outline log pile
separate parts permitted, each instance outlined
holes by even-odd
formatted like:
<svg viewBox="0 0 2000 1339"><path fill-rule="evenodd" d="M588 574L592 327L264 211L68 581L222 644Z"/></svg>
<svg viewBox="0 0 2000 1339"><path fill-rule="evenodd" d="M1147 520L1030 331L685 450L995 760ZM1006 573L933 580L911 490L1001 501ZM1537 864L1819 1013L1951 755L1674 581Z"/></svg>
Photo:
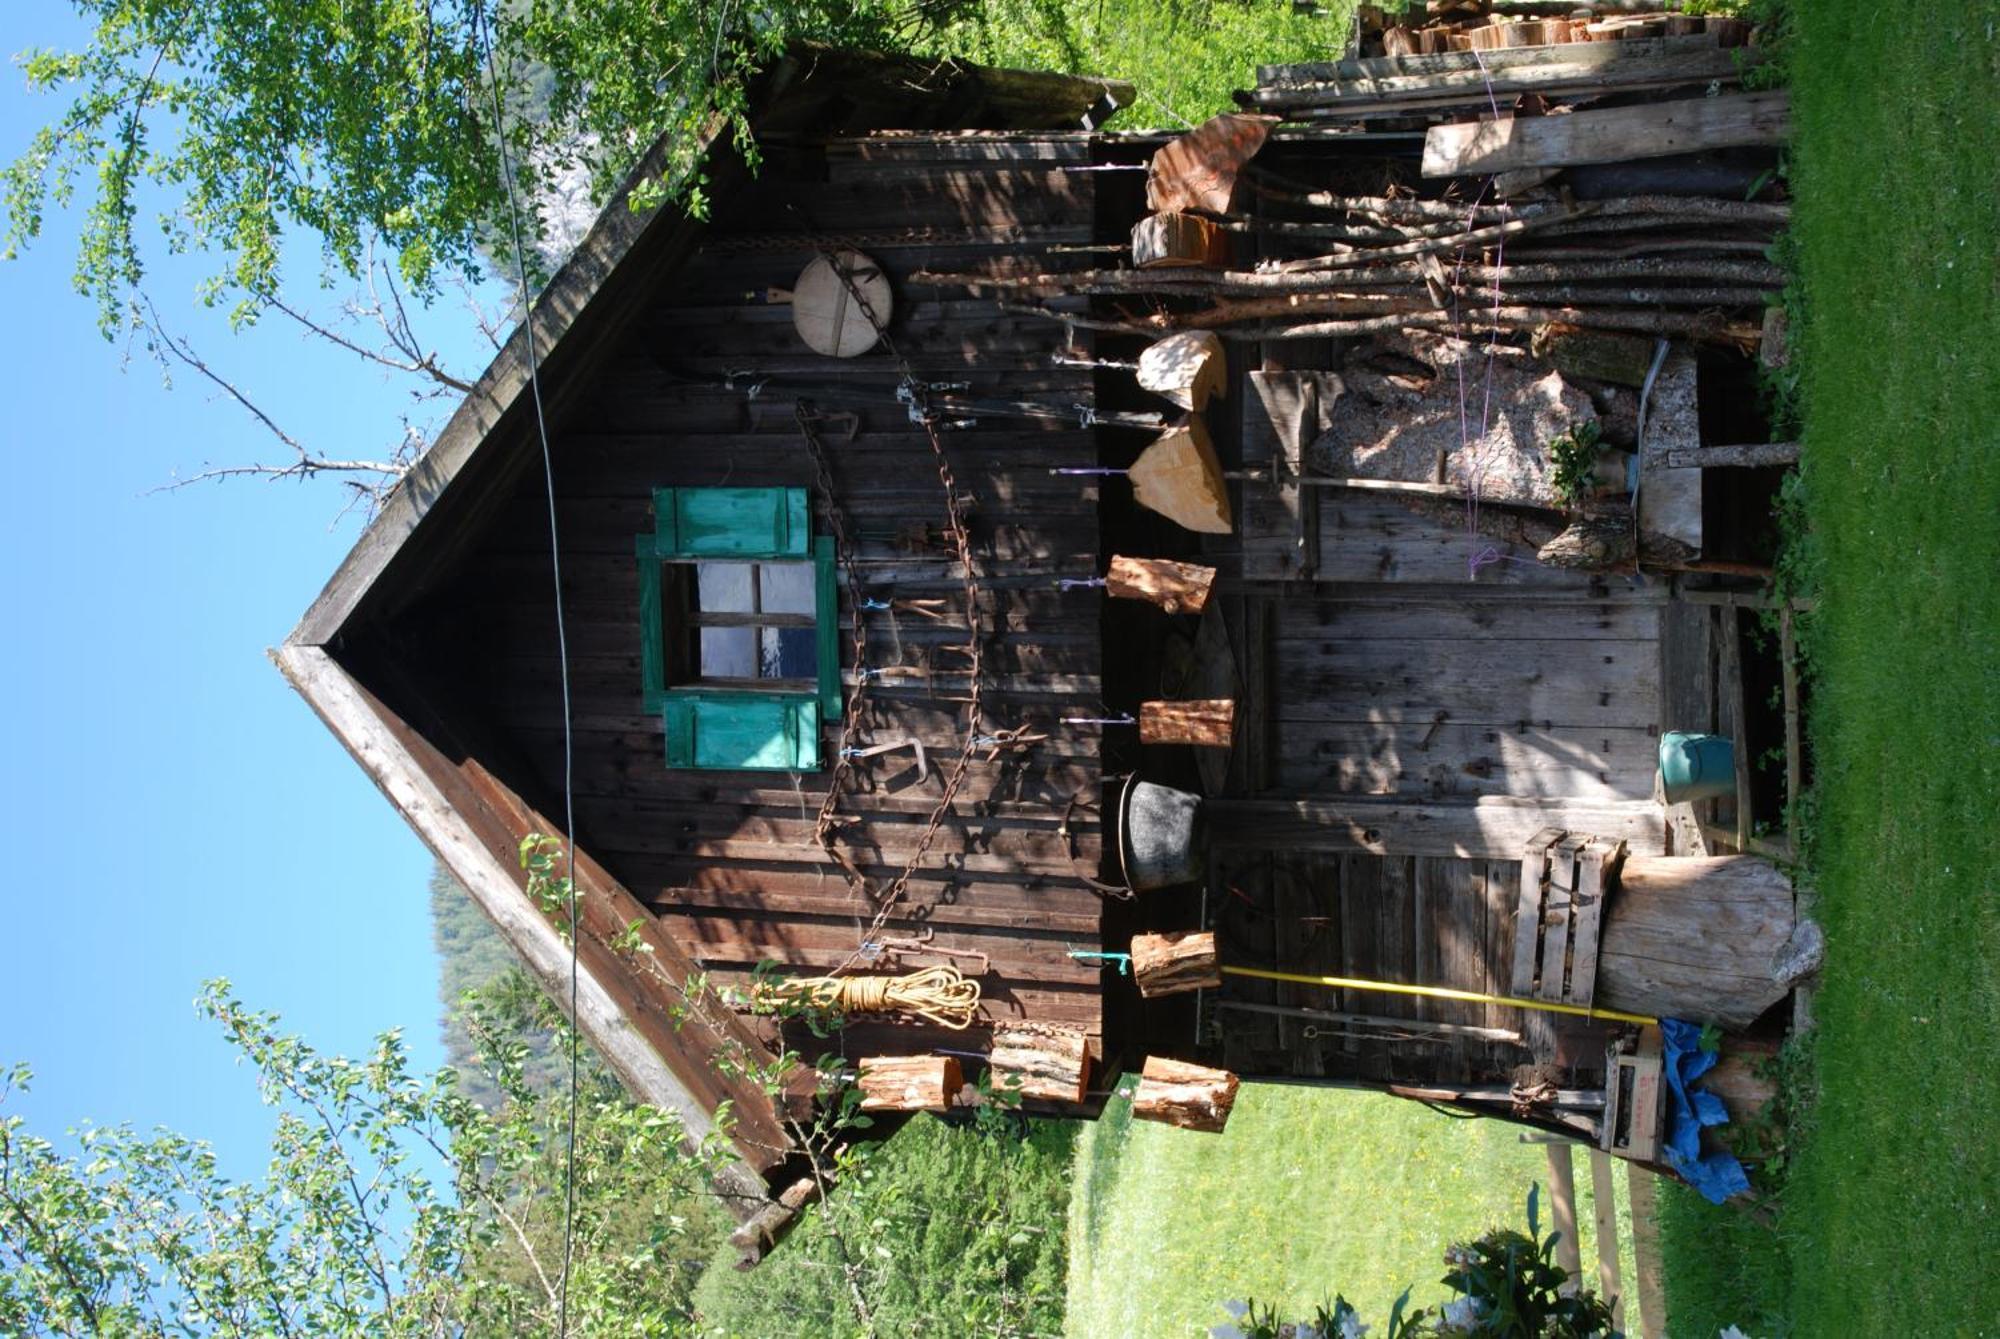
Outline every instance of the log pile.
<svg viewBox="0 0 2000 1339"><path fill-rule="evenodd" d="M1740 21L1667 14L1582 20L1487 12L1501 6L1469 0L1421 29L1405 53L1325 63L1260 67L1258 87L1238 95L1244 110L1217 118L1155 153L1147 182L1153 212L1135 227L1129 265L919 273L918 283L996 294L1007 309L1119 334L1211 331L1226 340L1320 339L1416 329L1526 334L1552 325L1755 347L1784 275L1765 255L1790 217L1769 169L1788 131L1786 95L1744 88L1761 55ZM1314 146L1380 156L1357 130L1424 137L1422 173L1392 155L1365 170L1327 172ZM1053 298L1100 298L1093 317Z"/></svg>
<svg viewBox="0 0 2000 1339"><path fill-rule="evenodd" d="M1389 64L1408 56L1510 51L1540 46L1701 37L1726 47L1740 47L1752 37L1750 24L1738 18L1664 13L1613 13L1630 5L1579 5L1564 3L1487 4L1467 3L1390 5L1364 4L1357 11L1359 55Z"/></svg>

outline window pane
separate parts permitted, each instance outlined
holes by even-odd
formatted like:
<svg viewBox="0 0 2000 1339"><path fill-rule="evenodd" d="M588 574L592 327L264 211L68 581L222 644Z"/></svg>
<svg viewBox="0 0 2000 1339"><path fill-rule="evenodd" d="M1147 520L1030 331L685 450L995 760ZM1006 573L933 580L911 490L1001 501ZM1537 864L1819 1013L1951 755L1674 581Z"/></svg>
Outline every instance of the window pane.
<svg viewBox="0 0 2000 1339"><path fill-rule="evenodd" d="M762 565L762 611L768 613L813 615L815 611L815 569L812 563L768 563Z"/></svg>
<svg viewBox="0 0 2000 1339"><path fill-rule="evenodd" d="M752 678L756 676L756 629L748 627L702 627L700 631L700 675L705 678Z"/></svg>
<svg viewBox="0 0 2000 1339"><path fill-rule="evenodd" d="M702 562L695 564L697 575L697 609L706 612L752 612L752 564L737 562Z"/></svg>
<svg viewBox="0 0 2000 1339"><path fill-rule="evenodd" d="M762 628L761 632L761 677L768 679L813 679L817 677L816 630L811 628Z"/></svg>

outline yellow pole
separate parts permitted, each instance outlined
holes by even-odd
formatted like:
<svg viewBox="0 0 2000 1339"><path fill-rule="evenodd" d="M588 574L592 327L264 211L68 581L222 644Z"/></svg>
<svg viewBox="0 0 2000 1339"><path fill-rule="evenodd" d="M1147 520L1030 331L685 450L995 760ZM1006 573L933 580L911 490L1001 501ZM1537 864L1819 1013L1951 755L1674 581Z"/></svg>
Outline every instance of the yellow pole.
<svg viewBox="0 0 2000 1339"><path fill-rule="evenodd" d="M1355 990L1400 994L1506 1006L1581 1016L1592 1019L1651 1025L1660 1022L1656 1017L1579 1005L1485 994L1445 987L1414 985L1340 977L1303 975L1252 968L1223 965L1219 969L1226 974L1283 982Z"/></svg>

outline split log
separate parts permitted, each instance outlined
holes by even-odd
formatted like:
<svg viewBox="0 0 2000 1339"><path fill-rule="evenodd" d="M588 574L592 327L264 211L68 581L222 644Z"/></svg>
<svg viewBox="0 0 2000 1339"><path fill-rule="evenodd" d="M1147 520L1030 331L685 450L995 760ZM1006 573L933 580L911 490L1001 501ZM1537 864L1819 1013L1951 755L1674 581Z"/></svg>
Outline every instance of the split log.
<svg viewBox="0 0 2000 1339"><path fill-rule="evenodd" d="M1225 479L1203 420L1196 417L1150 444L1127 472L1137 503L1197 533L1232 534L1233 513Z"/></svg>
<svg viewBox="0 0 2000 1339"><path fill-rule="evenodd" d="M1106 593L1111 598L1138 599L1153 603L1170 614L1181 613L1199 614L1205 609L1217 575L1215 568L1163 559L1135 558L1119 555L1112 558L1106 577Z"/></svg>
<svg viewBox="0 0 2000 1339"><path fill-rule="evenodd" d="M1086 1096L1090 1058L1084 1033L1051 1025L999 1025L994 1032L988 1063L997 1086L1012 1088L1025 1098L1080 1104Z"/></svg>
<svg viewBox="0 0 2000 1339"><path fill-rule="evenodd" d="M1212 931L1136 935L1132 941L1131 953L1134 976L1142 997L1153 998L1205 988L1219 988L1222 982L1216 939Z"/></svg>
<svg viewBox="0 0 2000 1339"><path fill-rule="evenodd" d="M1239 1085L1238 1077L1227 1071L1150 1055L1146 1060L1132 1103L1132 1117L1199 1131L1221 1133L1226 1126Z"/></svg>
<svg viewBox="0 0 2000 1339"><path fill-rule="evenodd" d="M1228 380L1227 359L1221 341L1213 334L1191 331L1171 335L1154 343L1141 354L1135 375L1140 387L1161 395L1182 408L1199 412L1212 397L1226 395Z"/></svg>
<svg viewBox="0 0 2000 1339"><path fill-rule="evenodd" d="M1161 215L1195 208L1220 215L1229 211L1239 174L1257 153L1278 121L1277 117L1223 112L1168 143L1155 153L1149 166L1146 185L1148 208Z"/></svg>
<svg viewBox="0 0 2000 1339"><path fill-rule="evenodd" d="M1708 858L1631 856L1626 861L1606 905L1601 933L1596 1004L1607 1008L1713 1024L1727 1030L1743 1030L1792 989L1789 963L1796 922L1793 888L1781 871L1758 857L1740 855Z"/></svg>
<svg viewBox="0 0 2000 1339"><path fill-rule="evenodd" d="M901 1056L864 1057L858 1063L858 1086L863 1094L862 1111L947 1111L963 1082L959 1062L954 1056Z"/></svg>
<svg viewBox="0 0 2000 1339"><path fill-rule="evenodd" d="M1229 748L1233 739L1235 704L1230 698L1209 700L1177 701L1154 700L1141 703L1139 726L1141 742L1145 744L1182 744L1220 748Z"/></svg>
<svg viewBox="0 0 2000 1339"><path fill-rule="evenodd" d="M757 1265L791 1227L802 1209L820 1198L822 1191L819 1181L812 1177L804 1177L792 1183L777 1197L763 1204L730 1234L729 1241L738 1254L736 1269L746 1271Z"/></svg>
<svg viewBox="0 0 2000 1339"><path fill-rule="evenodd" d="M1140 267L1219 267L1227 263L1229 252L1228 235L1213 222L1192 213L1151 214L1134 225L1131 236L1133 263Z"/></svg>

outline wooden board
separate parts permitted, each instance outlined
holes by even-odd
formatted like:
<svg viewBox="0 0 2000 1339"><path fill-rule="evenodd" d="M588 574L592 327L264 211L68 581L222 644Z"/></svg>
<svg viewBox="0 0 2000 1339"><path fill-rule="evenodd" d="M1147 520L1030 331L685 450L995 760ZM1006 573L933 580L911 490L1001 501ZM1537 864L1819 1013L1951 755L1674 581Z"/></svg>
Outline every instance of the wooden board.
<svg viewBox="0 0 2000 1339"><path fill-rule="evenodd" d="M1538 830L1522 847L1519 891L1515 909L1510 987L1507 993L1523 998L1533 996L1541 953L1540 940L1544 889L1550 852L1562 839L1562 830L1552 827Z"/></svg>
<svg viewBox="0 0 2000 1339"><path fill-rule="evenodd" d="M1672 458L1700 445L1697 366L1693 355L1678 350L1664 361L1649 398L1640 457L1639 523L1644 530L1686 543L1699 553L1703 542L1703 473L1699 467L1674 466Z"/></svg>
<svg viewBox="0 0 2000 1339"><path fill-rule="evenodd" d="M1649 803L1608 803L1492 797L1462 803L1430 804L1360 797L1312 799L1215 799L1207 803L1211 837L1215 845L1256 849L1477 857L1518 860L1523 845L1543 827L1555 826L1623 838L1635 853L1657 854L1663 846L1657 807Z"/></svg>
<svg viewBox="0 0 2000 1339"><path fill-rule="evenodd" d="M1425 177L1457 176L1532 168L1615 162L1734 147L1784 144L1790 132L1788 94L1778 91L1681 100L1600 111L1581 111L1558 117L1514 118L1433 126L1426 136L1422 173Z"/></svg>

